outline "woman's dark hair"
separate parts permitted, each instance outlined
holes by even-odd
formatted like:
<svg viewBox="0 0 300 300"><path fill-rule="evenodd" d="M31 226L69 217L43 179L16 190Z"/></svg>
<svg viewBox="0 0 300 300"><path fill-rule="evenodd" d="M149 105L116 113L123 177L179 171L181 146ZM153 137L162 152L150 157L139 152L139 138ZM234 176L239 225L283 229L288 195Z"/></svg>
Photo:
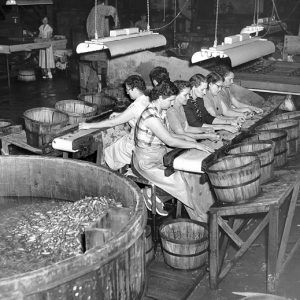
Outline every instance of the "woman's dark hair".
<svg viewBox="0 0 300 300"><path fill-rule="evenodd" d="M233 72L232 68L226 65L220 65L215 68L215 72L222 76L224 78L230 73L232 72L233 74Z"/></svg>
<svg viewBox="0 0 300 300"><path fill-rule="evenodd" d="M188 88L192 87L191 86L190 82L189 81L179 80L175 80L174 83L177 88L179 92L180 93L183 89Z"/></svg>
<svg viewBox="0 0 300 300"><path fill-rule="evenodd" d="M161 84L164 81L170 81L169 74L169 73L166 68L159 66L154 68L150 71L150 72L149 76L152 82L155 80L156 80L157 84Z"/></svg>
<svg viewBox="0 0 300 300"><path fill-rule="evenodd" d="M124 85L126 85L130 87L132 89L136 88L142 92L145 92L146 88L146 85L144 80L141 76L137 75L131 75L124 81Z"/></svg>
<svg viewBox="0 0 300 300"><path fill-rule="evenodd" d="M156 86L151 90L149 95L150 101L151 102L157 100L161 95L163 98L167 98L173 95L177 95L178 93L178 89L173 82L169 81L170 82L163 82L160 84Z"/></svg>
<svg viewBox="0 0 300 300"><path fill-rule="evenodd" d="M201 74L197 74L193 75L189 80L189 84L190 82L191 87L196 87L196 88L200 86L202 84L200 83L205 83L207 82L205 76L204 76Z"/></svg>
<svg viewBox="0 0 300 300"><path fill-rule="evenodd" d="M219 81L223 81L225 79L222 76L215 72L212 72L208 74L206 78L207 79L207 83L210 84L210 83L214 84Z"/></svg>

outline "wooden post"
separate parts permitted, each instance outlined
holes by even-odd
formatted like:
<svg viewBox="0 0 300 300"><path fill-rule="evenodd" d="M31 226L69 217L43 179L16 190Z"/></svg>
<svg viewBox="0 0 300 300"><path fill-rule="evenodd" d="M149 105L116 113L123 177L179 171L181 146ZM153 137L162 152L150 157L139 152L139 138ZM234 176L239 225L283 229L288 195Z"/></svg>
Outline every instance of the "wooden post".
<svg viewBox="0 0 300 300"><path fill-rule="evenodd" d="M269 213L269 229L268 238L267 271L267 291L273 293L275 292L278 280L278 275L276 271L276 265L278 254L278 230L279 212L279 208L277 204L273 205L271 205Z"/></svg>
<svg viewBox="0 0 300 300"><path fill-rule="evenodd" d="M210 235L210 243L209 264L209 270L210 282L210 286L212 289L216 289L218 284L218 280L219 264L218 266L219 258L219 231L217 218L217 213L214 212L210 214L210 232L209 237Z"/></svg>

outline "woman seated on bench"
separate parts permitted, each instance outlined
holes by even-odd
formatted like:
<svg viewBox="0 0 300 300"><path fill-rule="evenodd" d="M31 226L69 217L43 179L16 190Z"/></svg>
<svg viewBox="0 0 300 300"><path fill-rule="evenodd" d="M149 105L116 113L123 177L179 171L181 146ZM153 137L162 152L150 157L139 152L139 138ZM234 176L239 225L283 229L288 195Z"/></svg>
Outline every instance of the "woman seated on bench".
<svg viewBox="0 0 300 300"><path fill-rule="evenodd" d="M197 127L193 127L188 124L184 110L183 106L186 105L190 95L191 87L190 82L181 80L175 80L174 83L178 89L179 92L175 99L173 106L167 110L167 118L170 126L170 130L175 133L180 134L185 134L189 136L198 140L201 139L209 139L213 141L216 141L220 139L219 135L215 134L213 128Z"/></svg>
<svg viewBox="0 0 300 300"><path fill-rule="evenodd" d="M214 130L224 130L229 132L234 133L238 132L238 128L236 120L232 118L227 118L219 116L214 117L209 113L205 107L203 97L205 96L207 89L207 82L205 77L201 74L194 74L189 80L191 86L190 97L188 100L186 105L184 105L184 110L188 124L193 127L210 128Z"/></svg>
<svg viewBox="0 0 300 300"><path fill-rule="evenodd" d="M149 103L149 98L144 93L146 89L145 83L142 77L137 75L131 75L126 79L124 83L127 93L133 102L126 110L121 113L112 113L109 119L100 122L92 123L79 123L79 129L106 128L114 127L128 122L131 127L130 133L122 137L111 145L104 149L104 160L111 169L116 170L121 168L131 163L132 153L134 147L133 136L135 123Z"/></svg>
<svg viewBox="0 0 300 300"><path fill-rule="evenodd" d="M233 79L234 81L234 73L228 66L222 65L218 67L217 73L219 74L223 77L224 81L223 82L223 86L220 92L220 96L227 106L236 111L244 113L251 113L249 114L256 113L262 113L263 111L262 109L257 107L240 102L231 92L231 88L234 84Z"/></svg>
<svg viewBox="0 0 300 300"><path fill-rule="evenodd" d="M163 82L159 85L154 87L150 93L150 103L136 123L134 140L135 142L135 148L133 154L133 162L135 169L139 174L183 203L191 219L207 222L207 211L209 207L204 211L203 204L207 199L199 199L199 196L193 193L193 185L185 180L184 172L177 171L167 178L164 173L163 157L167 152L167 147L176 147L186 149L193 148L210 153L214 151L211 148L202 144L181 138L174 137L168 130L166 111L173 103L178 92L178 90L172 82ZM151 201L146 194L145 201L150 203L146 203L147 207L151 206Z"/></svg>
<svg viewBox="0 0 300 300"><path fill-rule="evenodd" d="M204 103L207 110L212 116L217 117L224 119L230 119L234 120L238 124L243 123L246 119L246 113L240 112L234 110L226 104L220 95L220 91L222 90L223 86L223 77L215 72L211 72L206 78L208 86L207 94L204 97Z"/></svg>

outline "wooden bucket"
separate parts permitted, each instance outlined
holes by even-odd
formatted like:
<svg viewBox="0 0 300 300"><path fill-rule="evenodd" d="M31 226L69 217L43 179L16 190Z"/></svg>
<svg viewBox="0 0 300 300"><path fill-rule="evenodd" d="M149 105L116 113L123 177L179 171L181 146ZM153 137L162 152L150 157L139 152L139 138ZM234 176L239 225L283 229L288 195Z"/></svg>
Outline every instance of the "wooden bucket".
<svg viewBox="0 0 300 300"><path fill-rule="evenodd" d="M159 229L163 253L166 264L174 268L188 270L198 269L206 264L208 256L208 235L207 224L189 219L175 219L164 222Z"/></svg>
<svg viewBox="0 0 300 300"><path fill-rule="evenodd" d="M261 130L278 129L282 129L286 131L287 133L287 155L288 157L293 156L297 153L298 149L299 130L299 122L296 120L288 119L290 120L284 120L273 122L266 123L259 126L254 129L257 130Z"/></svg>
<svg viewBox="0 0 300 300"><path fill-rule="evenodd" d="M34 81L36 80L36 76L34 70L32 69L29 69L25 70L19 70L18 75L18 80L28 82Z"/></svg>
<svg viewBox="0 0 300 300"><path fill-rule="evenodd" d="M98 93L83 93L78 95L78 99L84 101L94 104L98 107L98 114L114 108L116 104L117 100L114 98L102 92Z"/></svg>
<svg viewBox="0 0 300 300"><path fill-rule="evenodd" d="M145 254L146 258L145 260L146 264L150 263L154 258L154 248L151 231L151 226L147 225L145 228Z"/></svg>
<svg viewBox="0 0 300 300"><path fill-rule="evenodd" d="M121 209L125 211L130 210L129 219L124 215L118 223L110 222L118 217L110 214L101 219L101 227L112 232L111 238L102 244L96 239L98 245L79 255L74 255L36 270L0 278L0 299L33 299L37 300L80 299L100 300L109 299L129 299L136 300L141 299L145 284L145 255L144 230L147 218L143 198L139 188L133 183L124 177L103 167L98 166L95 164L73 159L65 159L46 156L0 156L0 180L1 184L0 195L1 199L0 210L13 201L22 201L26 197L33 202L37 200L46 199L60 201L76 201L82 199L86 196L102 196L114 199L122 204Z"/></svg>
<svg viewBox="0 0 300 300"><path fill-rule="evenodd" d="M97 106L93 104L86 102L78 100L63 100L56 102L55 107L56 109L65 113L69 116L69 124L77 124L81 122L83 122L88 118L93 116L96 115L97 111Z"/></svg>
<svg viewBox="0 0 300 300"><path fill-rule="evenodd" d="M260 183L262 184L270 180L274 175L274 152L275 144L271 141L255 141L257 142L246 143L242 143L234 145L231 146L228 150L228 154L252 153L253 153L257 154L260 160L261 170L261 174Z"/></svg>
<svg viewBox="0 0 300 300"><path fill-rule="evenodd" d="M225 156L213 162L208 167L206 171L209 177L212 186L219 201L227 203L243 203L248 202L260 192L260 182L261 170L259 157L255 154L246 153L248 154L238 154Z"/></svg>
<svg viewBox="0 0 300 300"><path fill-rule="evenodd" d="M277 121L281 120L294 119L298 121L299 123L299 128L298 137L299 135L298 142L298 152L300 149L300 111L291 111L293 112L288 112L273 116L270 120L271 121Z"/></svg>
<svg viewBox="0 0 300 300"><path fill-rule="evenodd" d="M23 113L23 117L25 121L25 130L26 134L27 142L30 146L38 148L42 148L49 143L60 129L64 127L68 124L68 115L62 112L52 108L40 107L27 110Z"/></svg>
<svg viewBox="0 0 300 300"><path fill-rule="evenodd" d="M249 141L247 142L260 141L267 141L271 140L275 143L274 152L274 168L280 167L284 166L287 162L287 135L286 131L274 129L275 130L258 130L254 133L249 135L248 137L242 140L243 143Z"/></svg>

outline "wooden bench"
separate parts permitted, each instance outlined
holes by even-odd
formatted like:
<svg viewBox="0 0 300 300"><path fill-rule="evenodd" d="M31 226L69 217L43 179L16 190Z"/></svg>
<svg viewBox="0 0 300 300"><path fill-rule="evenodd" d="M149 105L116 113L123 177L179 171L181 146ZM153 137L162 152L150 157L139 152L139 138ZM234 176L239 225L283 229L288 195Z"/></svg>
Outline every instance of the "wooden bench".
<svg viewBox="0 0 300 300"><path fill-rule="evenodd" d="M275 172L275 176L273 180L266 184L262 185L262 190L258 196L251 202L243 204L216 206L210 208L210 267L209 271L210 279L210 287L215 290L218 286L218 283L225 277L234 265L250 247L263 230L268 227L267 252L267 270L266 274L267 292L275 292L279 277L289 257L299 245L299 241L295 244L293 249L286 255L286 250L296 205L300 182L300 170L291 169L286 169ZM253 224L254 228L252 232L245 241L241 239L242 230L245 223L241 217L246 216L251 219L259 216L263 217L258 222ZM235 244L238 249L231 257L226 259L226 263L224 263L224 258L228 250L229 241ZM280 215L284 212L283 208L284 204L287 205L287 216L280 219ZM283 231L279 230L282 225Z"/></svg>

